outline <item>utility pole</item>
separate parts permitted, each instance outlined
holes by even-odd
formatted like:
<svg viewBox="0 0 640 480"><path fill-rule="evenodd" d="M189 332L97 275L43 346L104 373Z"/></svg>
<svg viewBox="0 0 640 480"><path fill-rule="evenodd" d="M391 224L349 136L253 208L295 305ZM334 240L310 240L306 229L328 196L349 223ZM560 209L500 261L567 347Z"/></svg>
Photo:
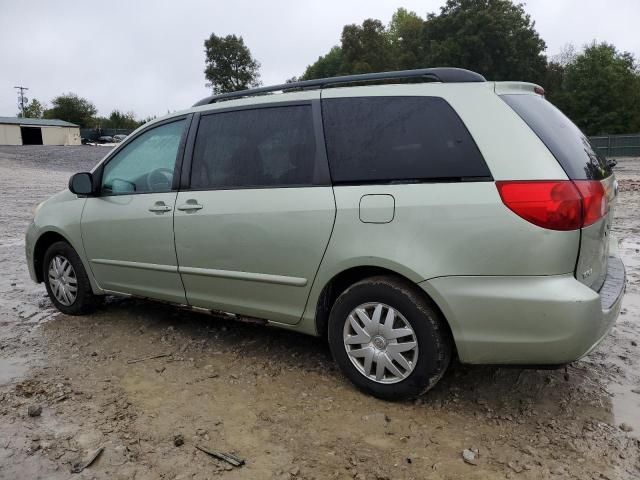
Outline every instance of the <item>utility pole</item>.
<svg viewBox="0 0 640 480"><path fill-rule="evenodd" d="M25 101L28 101L24 95L24 91L29 89L27 87L19 86L15 86L14 88L19 90L19 94L18 94L22 116L24 119L25 115Z"/></svg>

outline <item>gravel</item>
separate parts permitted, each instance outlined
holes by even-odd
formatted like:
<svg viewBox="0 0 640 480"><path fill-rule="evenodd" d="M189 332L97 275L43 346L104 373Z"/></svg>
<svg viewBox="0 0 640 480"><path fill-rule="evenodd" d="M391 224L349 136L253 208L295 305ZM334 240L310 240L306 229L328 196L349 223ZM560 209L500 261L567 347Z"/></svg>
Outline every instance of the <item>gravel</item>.
<svg viewBox="0 0 640 480"><path fill-rule="evenodd" d="M0 147L0 224L4 230L0 240L0 391L0 479L69 479L68 466L82 454L105 446L102 455L82 475L95 479L216 478L364 478L368 479L463 478L606 478L623 480L640 479L639 402L640 374L640 333L640 160L621 160L616 168L621 187L614 234L618 236L628 275L627 293L616 328L593 353L565 369L551 370L466 366L454 362L437 387L416 401L387 403L359 393L337 371L324 340L201 314L154 302L111 298L96 312L86 317L68 317L55 312L42 287L29 281L24 259L24 233L36 204L65 187L72 172L90 169L108 150L103 147ZM243 469L228 473L224 464L196 450L191 437L212 450L232 453L247 460ZM48 414L36 422L24 414L30 406L42 406ZM189 441L177 449L173 441L178 432L188 432ZM169 357L151 358L164 352L174 352ZM129 365L128 359L149 358ZM465 452L475 466L465 463Z"/></svg>

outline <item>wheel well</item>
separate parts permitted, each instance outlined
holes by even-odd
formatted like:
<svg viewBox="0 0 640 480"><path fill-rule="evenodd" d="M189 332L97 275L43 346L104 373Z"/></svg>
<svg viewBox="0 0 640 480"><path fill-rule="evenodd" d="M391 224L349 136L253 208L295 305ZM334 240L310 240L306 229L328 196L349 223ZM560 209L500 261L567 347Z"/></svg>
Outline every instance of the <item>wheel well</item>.
<svg viewBox="0 0 640 480"><path fill-rule="evenodd" d="M316 318L315 316L316 329L319 335L326 339L328 332L328 325L329 315L334 304L339 295L352 285L366 278L382 275L390 276L402 279L414 285L416 284L406 277L391 270L380 267L370 266L358 266L341 272L332 278L323 289L320 295L316 309ZM428 294L418 287L415 289L428 300L438 312L443 320L449 335L455 348L451 329L446 318L441 310Z"/></svg>
<svg viewBox="0 0 640 480"><path fill-rule="evenodd" d="M43 268L44 256L48 248L55 242L62 241L69 243L63 236L55 232L47 232L40 236L36 243L34 250L34 255L33 259L35 272L38 282L43 282Z"/></svg>

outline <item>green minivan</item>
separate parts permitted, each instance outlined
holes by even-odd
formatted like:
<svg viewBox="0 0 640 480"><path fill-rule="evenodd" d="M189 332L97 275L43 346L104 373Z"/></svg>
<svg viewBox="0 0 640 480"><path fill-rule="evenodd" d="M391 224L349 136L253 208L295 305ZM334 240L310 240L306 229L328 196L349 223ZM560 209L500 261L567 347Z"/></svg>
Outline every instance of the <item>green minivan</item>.
<svg viewBox="0 0 640 480"><path fill-rule="evenodd" d="M464 364L561 365L590 353L616 321L624 291L625 272L610 231L618 188L609 162L597 155L578 128L545 99L541 86L519 82L489 82L477 73L450 67L313 80L208 97L189 109L145 124L123 141L90 172L74 174L67 189L39 205L26 235L26 253L32 279L44 283L52 302L63 314L88 314L101 295L129 295L264 319L269 324L327 338L334 358L346 376L361 390L385 399L407 398L425 392L441 378L454 354Z"/></svg>

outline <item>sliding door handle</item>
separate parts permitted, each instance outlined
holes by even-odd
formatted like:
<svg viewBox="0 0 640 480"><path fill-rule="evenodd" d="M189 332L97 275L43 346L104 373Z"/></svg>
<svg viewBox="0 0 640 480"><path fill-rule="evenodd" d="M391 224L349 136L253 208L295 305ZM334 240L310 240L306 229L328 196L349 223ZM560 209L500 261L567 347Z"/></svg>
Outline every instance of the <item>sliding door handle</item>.
<svg viewBox="0 0 640 480"><path fill-rule="evenodd" d="M203 208L203 205L199 204L194 201L191 204L188 200L187 203L178 206L177 209L181 211L195 211L199 210Z"/></svg>
<svg viewBox="0 0 640 480"><path fill-rule="evenodd" d="M157 202L148 209L150 212L161 213L171 211L172 209L171 207L165 204L161 201Z"/></svg>

